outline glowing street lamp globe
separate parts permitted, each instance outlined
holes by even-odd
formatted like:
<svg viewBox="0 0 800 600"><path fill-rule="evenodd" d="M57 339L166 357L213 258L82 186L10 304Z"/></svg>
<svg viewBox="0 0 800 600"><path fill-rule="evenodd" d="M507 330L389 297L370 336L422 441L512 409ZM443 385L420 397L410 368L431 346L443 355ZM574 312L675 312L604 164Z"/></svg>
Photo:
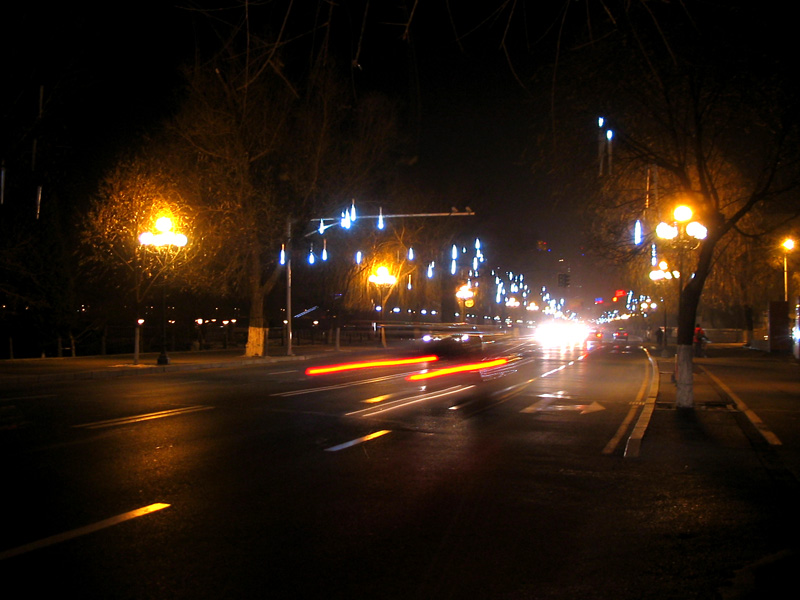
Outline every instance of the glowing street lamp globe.
<svg viewBox="0 0 800 600"><path fill-rule="evenodd" d="M664 222L660 222L656 228L656 233L659 238L666 239L674 239L678 234L678 228L674 226L668 224Z"/></svg>
<svg viewBox="0 0 800 600"><path fill-rule="evenodd" d="M687 235L699 240L705 239L707 236L707 228L698 222L694 221L686 224L686 231Z"/></svg>
<svg viewBox="0 0 800 600"><path fill-rule="evenodd" d="M186 246L188 241L187 236L183 234L173 231L173 224L171 219L165 215L157 219L155 224L156 234L150 231L146 231L140 234L139 241L142 246L150 246L156 248L167 248L171 246L179 248ZM163 313L162 346L161 352L157 360L157 364L162 365L170 364L169 358L166 351L167 325L166 304L166 290L165 286L162 290ZM135 353L138 361L138 339Z"/></svg>
<svg viewBox="0 0 800 600"><path fill-rule="evenodd" d="M155 226L157 233L146 231L139 235L139 242L145 246L171 246L182 247L186 246L188 240L186 235L173 231L173 227L172 220L168 217L164 216L157 219Z"/></svg>
<svg viewBox="0 0 800 600"><path fill-rule="evenodd" d="M682 243L692 242L687 238L691 238L698 241L706 238L708 233L707 228L697 221L691 221L693 214L692 209L685 205L680 205L673 210L674 224L663 222L659 223L656 228L656 234L659 238L669 240L675 240Z"/></svg>
<svg viewBox="0 0 800 600"><path fill-rule="evenodd" d="M377 268L375 273L369 276L369 281L379 286L388 285L394 285L398 279L390 273L388 267L382 265Z"/></svg>
<svg viewBox="0 0 800 600"><path fill-rule="evenodd" d="M673 214L676 221L681 222L686 222L690 220L693 214L693 212L691 208L685 205L680 205L674 209Z"/></svg>

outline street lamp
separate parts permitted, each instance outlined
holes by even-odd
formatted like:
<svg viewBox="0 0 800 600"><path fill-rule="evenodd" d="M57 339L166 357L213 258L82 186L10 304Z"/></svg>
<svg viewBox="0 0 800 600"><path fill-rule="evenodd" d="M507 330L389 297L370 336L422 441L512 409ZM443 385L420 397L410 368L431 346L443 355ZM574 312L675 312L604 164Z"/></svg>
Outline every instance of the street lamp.
<svg viewBox="0 0 800 600"><path fill-rule="evenodd" d="M381 303L380 307L381 311L385 313L385 305L392 288L397 283L397 277L391 274L388 267L382 265L377 267L376 271L368 277L369 282L375 284L379 291L381 298ZM383 347L387 346L385 334L385 327L381 327L381 340Z"/></svg>
<svg viewBox="0 0 800 600"><path fill-rule="evenodd" d="M170 247L182 248L187 244L188 240L186 236L173 230L173 225L172 221L169 217L163 216L158 218L155 224L156 233L148 231L142 233L139 237L140 244L144 246L151 246L168 251ZM161 365L165 365L169 364L169 358L166 352L167 339L166 292L166 286L162 284L162 307L163 319L161 352L157 360L157 364Z"/></svg>
<svg viewBox="0 0 800 600"><path fill-rule="evenodd" d="M680 271L670 271L667 261L661 261L658 266L659 268L650 272L649 276L651 280L657 283L667 282L673 280L679 281L680 275ZM664 314L663 321L662 352L662 357L666 357L670 354L667 349L667 304L665 295L662 300L663 310Z"/></svg>
<svg viewBox="0 0 800 600"><path fill-rule="evenodd" d="M458 288L456 295L462 306L462 313L464 317L464 322L466 322L466 310L468 307L472 307L473 303L474 292L471 287L470 283L466 283Z"/></svg>
<svg viewBox="0 0 800 600"><path fill-rule="evenodd" d="M697 248L701 240L707 238L707 228L697 221L691 221L694 212L688 206L680 205L674 209L673 214L674 222L671 224L664 222L659 223L656 228L656 234L660 239L668 240L671 245L678 249L680 258L678 273L682 270L683 251Z"/></svg>
<svg viewBox="0 0 800 600"><path fill-rule="evenodd" d="M656 235L660 238L667 240L678 252L679 265L677 272L679 276L683 271L684 251L696 249L702 240L707 238L707 228L697 221L692 221L693 212L691 208L685 205L680 205L673 210L673 224L662 222L656 227ZM684 334L682 328L682 295L683 289L679 281L678 290L678 341L675 368L672 379L678 384L678 406L691 406L693 402L692 397L691 345L681 344Z"/></svg>
<svg viewBox="0 0 800 600"><path fill-rule="evenodd" d="M784 299L787 303L789 298L788 289L788 272L787 259L788 253L794 249L795 243L791 238L787 238L782 244L784 251Z"/></svg>
<svg viewBox="0 0 800 600"><path fill-rule="evenodd" d="M673 212L674 223L670 224L665 222L660 222L656 228L656 233L658 237L663 239L672 240L677 244L688 247L696 247L696 243L708 236L706 227L696 221L691 221L694 212L688 206L682 205L675 208Z"/></svg>
<svg viewBox="0 0 800 600"><path fill-rule="evenodd" d="M140 342L140 338L141 326L144 324L145 320L141 318L138 318L136 324L135 334L134 341L134 365L139 365Z"/></svg>

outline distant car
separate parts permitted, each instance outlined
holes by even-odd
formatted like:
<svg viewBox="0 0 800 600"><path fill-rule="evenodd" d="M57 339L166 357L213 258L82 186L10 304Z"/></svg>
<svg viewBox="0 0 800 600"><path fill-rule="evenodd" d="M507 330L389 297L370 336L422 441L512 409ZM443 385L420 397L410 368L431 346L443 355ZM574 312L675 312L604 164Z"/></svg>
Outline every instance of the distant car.
<svg viewBox="0 0 800 600"><path fill-rule="evenodd" d="M615 341L623 342L627 342L628 340L628 332L627 332L623 330L619 330L619 331L614 332L613 337Z"/></svg>
<svg viewBox="0 0 800 600"><path fill-rule="evenodd" d="M593 330L589 332L587 337L587 341L591 341L598 342L602 341L603 337L603 330Z"/></svg>
<svg viewBox="0 0 800 600"><path fill-rule="evenodd" d="M449 359L480 355L482 348L482 340L480 335L461 333L452 334L448 333L445 334L438 334L426 335L421 339L423 352L430 352L438 356L443 359Z"/></svg>

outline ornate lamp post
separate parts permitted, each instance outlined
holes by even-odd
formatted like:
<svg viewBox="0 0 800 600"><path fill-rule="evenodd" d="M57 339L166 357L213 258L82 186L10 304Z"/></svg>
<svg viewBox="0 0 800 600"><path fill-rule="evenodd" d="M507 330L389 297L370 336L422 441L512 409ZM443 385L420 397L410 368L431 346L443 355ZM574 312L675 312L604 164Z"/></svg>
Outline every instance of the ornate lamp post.
<svg viewBox="0 0 800 600"><path fill-rule="evenodd" d="M461 302L461 311L464 318L464 322L466 322L466 309L472 306L473 302L474 292L468 282L457 289L456 294L456 298Z"/></svg>
<svg viewBox="0 0 800 600"><path fill-rule="evenodd" d="M784 267L784 301L788 302L789 298L788 281L788 274L787 257L789 253L793 250L795 246L795 242L790 238L788 238L781 244L784 249L784 261L783 259Z"/></svg>
<svg viewBox="0 0 800 600"><path fill-rule="evenodd" d="M167 253L171 247L180 248L184 247L188 241L186 235L174 231L172 220L168 217L164 216L156 220L155 227L157 233L146 231L139 235L139 242L144 246L152 246ZM169 364L169 358L166 352L167 338L166 291L166 286L162 284L162 309L163 315L161 352L157 360L157 364L162 365Z"/></svg>
<svg viewBox="0 0 800 600"><path fill-rule="evenodd" d="M697 221L692 221L693 211L687 205L682 205L675 208L673 212L673 224L662 222L656 227L656 235L677 250L679 262L678 269L679 274L683 274L684 255L686 251L695 250L707 235L707 228ZM681 325L683 285L679 283L678 290L679 340L676 357L674 378L678 387L677 399L680 407L693 407L692 371L691 366L693 348L691 344L687 346L680 343L682 334Z"/></svg>
<svg viewBox="0 0 800 600"><path fill-rule="evenodd" d="M134 342L134 365L139 365L140 344L140 340L141 326L145 323L144 319L138 318L136 324Z"/></svg>
<svg viewBox="0 0 800 600"><path fill-rule="evenodd" d="M375 284L379 292L381 300L380 310L385 314L386 302L393 287L397 281L397 277L391 274L388 267L382 265L377 267L376 271L367 278L371 283ZM385 327L381 327L381 340L383 347L387 346L385 334Z"/></svg>
<svg viewBox="0 0 800 600"><path fill-rule="evenodd" d="M650 279L657 283L662 283L674 280L679 283L680 271L671 271L666 261L659 262L659 268L650 272ZM667 349L667 308L666 297L662 298L663 314L664 312L663 323L662 350L661 357L668 357L669 353Z"/></svg>

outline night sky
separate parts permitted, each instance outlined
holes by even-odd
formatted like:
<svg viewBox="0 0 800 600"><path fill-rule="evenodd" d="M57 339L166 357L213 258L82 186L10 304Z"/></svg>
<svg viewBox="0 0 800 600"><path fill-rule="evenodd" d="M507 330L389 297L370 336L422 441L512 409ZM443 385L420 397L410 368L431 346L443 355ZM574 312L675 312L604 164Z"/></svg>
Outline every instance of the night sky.
<svg viewBox="0 0 800 600"><path fill-rule="evenodd" d="M530 140L537 135L532 116L547 110L533 106L530 94L517 82L498 44L504 21L488 22L457 42L444 2L420 2L410 42L402 38L401 11L378 12L383 3L371 2L370 24L362 40L356 77L360 85L371 86L406 100L418 115L418 159L415 176L448 207L471 207L479 213L479 221L466 225L489 240L488 253L518 269L536 250L537 241L544 238L557 253L572 256L579 253L574 224L546 195L527 159ZM72 4L35 2L4 11L2 47L7 67L6 84L16 93L11 104L16 114L36 113L38 85L45 85L45 116L58 115L61 137L75 150L69 152L70 168L81 172L87 187L118 151L170 111L179 79L177 68L194 54L197 32L191 21L197 16L168 2L147 1L134 3L110 3L99 9ZM353 55L364 3L351 3L350 24L343 22L340 50ZM452 3L460 31L471 31L483 16ZM531 72L537 55L524 48L513 55L521 72ZM542 32L553 23L549 15L541 15ZM548 49L540 47L543 61Z"/></svg>

